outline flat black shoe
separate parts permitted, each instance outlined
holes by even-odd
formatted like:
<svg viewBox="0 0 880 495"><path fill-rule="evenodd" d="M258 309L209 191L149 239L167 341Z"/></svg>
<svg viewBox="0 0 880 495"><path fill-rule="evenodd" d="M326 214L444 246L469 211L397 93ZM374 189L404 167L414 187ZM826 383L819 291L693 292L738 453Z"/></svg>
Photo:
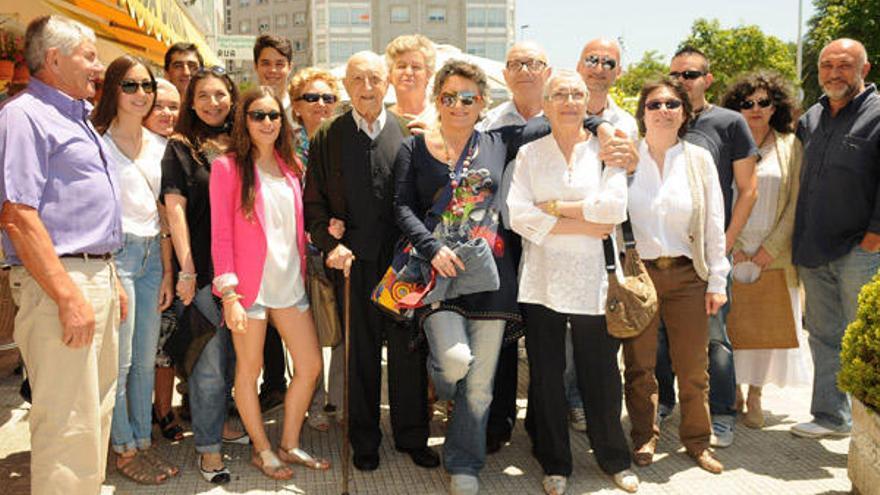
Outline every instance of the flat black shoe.
<svg viewBox="0 0 880 495"><path fill-rule="evenodd" d="M373 471L378 468L380 460L378 453L368 453L364 454L353 454L353 463L356 468L361 471Z"/></svg>
<svg viewBox="0 0 880 495"><path fill-rule="evenodd" d="M427 447L421 447L423 448L409 449L397 448L397 450L408 454L416 465L427 468L437 468L440 464L440 459L438 453Z"/></svg>
<svg viewBox="0 0 880 495"><path fill-rule="evenodd" d="M499 451L502 447L505 442L500 438L494 437L487 437L486 450L487 454L493 454Z"/></svg>
<svg viewBox="0 0 880 495"><path fill-rule="evenodd" d="M259 400L261 411L265 415L284 405L285 391L279 390L265 390L259 394Z"/></svg>

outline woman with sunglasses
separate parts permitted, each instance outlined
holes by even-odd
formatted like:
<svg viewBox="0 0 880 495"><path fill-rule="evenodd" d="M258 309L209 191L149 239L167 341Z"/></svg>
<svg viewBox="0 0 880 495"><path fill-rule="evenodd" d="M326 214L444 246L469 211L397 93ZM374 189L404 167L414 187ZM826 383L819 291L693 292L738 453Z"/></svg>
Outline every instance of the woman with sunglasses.
<svg viewBox="0 0 880 495"><path fill-rule="evenodd" d="M142 484L158 484L178 474L178 469L160 458L150 449L152 428L151 414L155 359L159 334L161 312L170 306L173 299L171 264L171 247L165 220L165 211L157 204L161 173L161 162L164 146L162 138L145 129L142 124L155 103L156 81L146 64L125 54L113 61L107 68L103 96L92 114L92 122L105 141L111 162L118 168L122 205L124 244L114 255L120 281L129 299L129 312L119 329L119 369L111 431L111 447L117 455L116 468L127 478Z"/></svg>
<svg viewBox="0 0 880 495"><path fill-rule="evenodd" d="M780 387L809 384L811 375L801 325L802 317L797 273L791 262L791 243L803 148L793 132L796 121L793 114L796 106L790 84L777 72L761 71L744 75L732 83L722 99L722 106L742 113L746 120L755 142L759 144L759 157L757 165L758 199L733 248L733 278L751 280L764 270L782 269L786 277L799 347L791 349L735 350L734 355L737 383L748 385L748 398L744 401L741 390L737 387L737 409L742 411L744 402L747 408L743 422L750 428L762 428L764 421L761 400L762 387L770 382Z"/></svg>
<svg viewBox="0 0 880 495"><path fill-rule="evenodd" d="M724 467L708 450L712 431L708 401L708 317L716 313L726 300L726 278L730 268L725 253L724 218L722 194L714 162L709 152L682 140L692 116L690 102L683 86L670 78L645 84L641 91L636 116L640 132L644 137L639 146L640 161L630 185L628 209L638 250L657 291L659 309L657 316L640 335L624 341L626 403L632 426L631 434L635 463L640 466L651 465L659 434L657 419L657 384L655 370L660 319L665 323L673 366L678 376L681 405L680 439L688 454L702 468L717 475Z"/></svg>
<svg viewBox="0 0 880 495"><path fill-rule="evenodd" d="M238 95L236 87L221 66L197 70L189 83L175 131L169 139L162 162L162 198L167 210L168 222L179 267L176 293L185 306L194 305L189 311L197 311L202 316L189 315L190 330L194 333L193 322L206 322L208 339L195 359L188 377L188 387L195 447L200 456L198 462L200 473L206 481L216 484L229 483L231 476L223 461L220 447L225 435L230 439L232 432L224 431L229 391L227 376L230 353L229 332L222 324L221 309L212 294L213 269L211 255L211 219L209 193L211 161L226 152L230 144L233 108Z"/></svg>
<svg viewBox="0 0 880 495"><path fill-rule="evenodd" d="M245 93L237 110L230 153L212 163L210 190L212 205L212 250L215 269L214 292L222 297L224 320L231 331L237 359L235 378L235 400L244 425L253 441L252 463L268 477L278 480L289 480L294 473L285 463L299 464L313 469L326 470L331 466L327 460L314 458L299 447L302 424L319 375L322 371L322 359L304 285L306 245L300 183L301 167L295 155L288 122L284 117L281 102L268 87L261 87ZM257 391L257 382L263 365L263 347L269 318L277 329L295 365L295 372L286 393L282 436L276 456L264 429Z"/></svg>
<svg viewBox="0 0 880 495"><path fill-rule="evenodd" d="M586 432L600 468L612 477L617 486L629 492L638 491L638 478L630 469L631 460L621 421L622 387L617 357L620 341L608 335L604 315L607 281L602 240L626 219L627 187L625 170L612 167L603 168L599 155L598 141L583 129L589 93L581 77L575 71L555 71L545 85L543 111L551 126L552 134L524 146L519 151L507 203L510 209L511 228L523 238L518 300L524 307L530 379L529 403L533 403L533 452L544 469L543 491L550 495L563 495L572 469L564 373L565 369L566 335L570 328L577 385L584 400L584 410L589 428Z"/></svg>

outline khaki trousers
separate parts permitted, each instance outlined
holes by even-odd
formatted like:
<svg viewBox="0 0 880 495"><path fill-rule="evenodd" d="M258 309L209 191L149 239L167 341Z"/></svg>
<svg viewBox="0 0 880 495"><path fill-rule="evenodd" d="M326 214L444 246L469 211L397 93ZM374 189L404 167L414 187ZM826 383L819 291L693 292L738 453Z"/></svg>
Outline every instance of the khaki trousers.
<svg viewBox="0 0 880 495"><path fill-rule="evenodd" d="M708 401L709 378L708 373L708 318L705 311L706 282L700 280L691 264L676 266L663 270L648 266L648 271L657 291L659 306L659 314L641 335L624 341L625 379L626 403L632 426L631 437L635 450L648 443L655 445L659 437L659 427L656 421L658 402L658 386L654 372L655 368L660 318L666 326L673 370L678 378L681 409L680 438L688 453L697 454L709 447L711 424Z"/></svg>
<svg viewBox="0 0 880 495"><path fill-rule="evenodd" d="M14 339L20 349L28 372L33 399L29 417L31 436L31 487L33 495L97 495L105 476L111 421L117 379L119 310L115 268L112 261L86 260L63 258L62 262L71 278L94 308L96 326L93 340L90 346L74 349L62 344L62 330L57 306L23 267L13 267L9 277L13 298L20 309L15 321Z"/></svg>

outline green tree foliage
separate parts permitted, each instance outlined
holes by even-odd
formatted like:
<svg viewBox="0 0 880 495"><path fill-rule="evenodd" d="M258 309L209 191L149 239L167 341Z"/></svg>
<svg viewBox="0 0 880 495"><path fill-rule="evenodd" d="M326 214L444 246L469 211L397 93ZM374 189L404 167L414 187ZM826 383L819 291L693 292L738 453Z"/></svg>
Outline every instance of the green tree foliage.
<svg viewBox="0 0 880 495"><path fill-rule="evenodd" d="M650 50L644 53L641 60L628 66L616 82L616 88L626 95L637 97L641 89L645 82L668 73L668 64L663 60L663 56L654 50Z"/></svg>
<svg viewBox="0 0 880 495"><path fill-rule="evenodd" d="M731 28L722 28L718 20L697 19L693 24L690 35L680 43L679 47L692 46L705 53L710 61L710 70L714 77L714 82L707 92L707 99L712 102L717 102L729 83L739 74L759 69L774 69L793 81L796 77L796 56L794 44L785 42L773 36L765 35L758 26L752 25L739 26Z"/></svg>
<svg viewBox="0 0 880 495"><path fill-rule="evenodd" d="M880 412L880 275L875 275L872 281L863 287L858 298L859 302L856 319L848 326L842 341L841 367L838 377L838 383L841 389L851 393L855 397L874 410Z"/></svg>
<svg viewBox="0 0 880 495"><path fill-rule="evenodd" d="M865 44L873 68L866 79L874 82L880 74L880 0L814 0L816 13L809 21L809 28L805 38L804 55L804 80L805 104L813 104L822 93L817 77L817 63L819 53L824 45L835 39L846 37L858 40Z"/></svg>

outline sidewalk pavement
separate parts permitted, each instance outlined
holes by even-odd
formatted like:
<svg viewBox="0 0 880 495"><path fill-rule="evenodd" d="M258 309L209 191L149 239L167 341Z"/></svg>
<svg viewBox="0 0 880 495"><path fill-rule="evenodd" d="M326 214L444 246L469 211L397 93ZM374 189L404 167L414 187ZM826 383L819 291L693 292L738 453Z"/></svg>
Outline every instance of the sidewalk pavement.
<svg viewBox="0 0 880 495"><path fill-rule="evenodd" d="M639 494L784 495L828 495L849 493L851 488L846 472L849 439L814 441L794 437L788 431L791 425L809 419L810 388L806 387L781 389L767 386L763 395L767 426L762 430L752 430L738 423L734 446L716 452L726 469L722 475L713 475L699 469L685 454L677 437L678 411L662 425L662 435L654 465L645 468L633 468L643 481ZM129 481L110 469L102 494L135 494L170 495L246 493L251 494L276 493L336 495L341 493L341 427L335 424L329 432L323 434L304 426L303 448L314 455L329 458L334 465L329 472L317 472L297 467L294 478L287 482L276 482L265 477L249 464L250 452L248 446L226 445L224 451L233 479L228 485L217 487L204 482L199 475L191 436L174 445L154 434L160 454L181 467L181 475L160 486L141 486ZM352 468L351 495L400 495L445 494L449 478L442 469L427 470L414 465L406 455L394 450L391 438L387 398L383 390L382 422L383 440L380 469L371 473L362 473ZM511 443L489 457L481 475L481 494L541 494L542 473L538 462L531 456L529 439L522 426L526 403L527 365L520 361L519 416ZM16 495L29 493L29 440L27 426L28 405L18 397L19 376L0 379L0 494ZM574 472L569 481L569 494L600 494L623 493L601 472L589 451L587 436L572 431L571 444L574 460ZM432 423L430 444L439 450L442 446L445 425L439 412ZM280 434L281 410L265 417L269 436L276 445Z"/></svg>

